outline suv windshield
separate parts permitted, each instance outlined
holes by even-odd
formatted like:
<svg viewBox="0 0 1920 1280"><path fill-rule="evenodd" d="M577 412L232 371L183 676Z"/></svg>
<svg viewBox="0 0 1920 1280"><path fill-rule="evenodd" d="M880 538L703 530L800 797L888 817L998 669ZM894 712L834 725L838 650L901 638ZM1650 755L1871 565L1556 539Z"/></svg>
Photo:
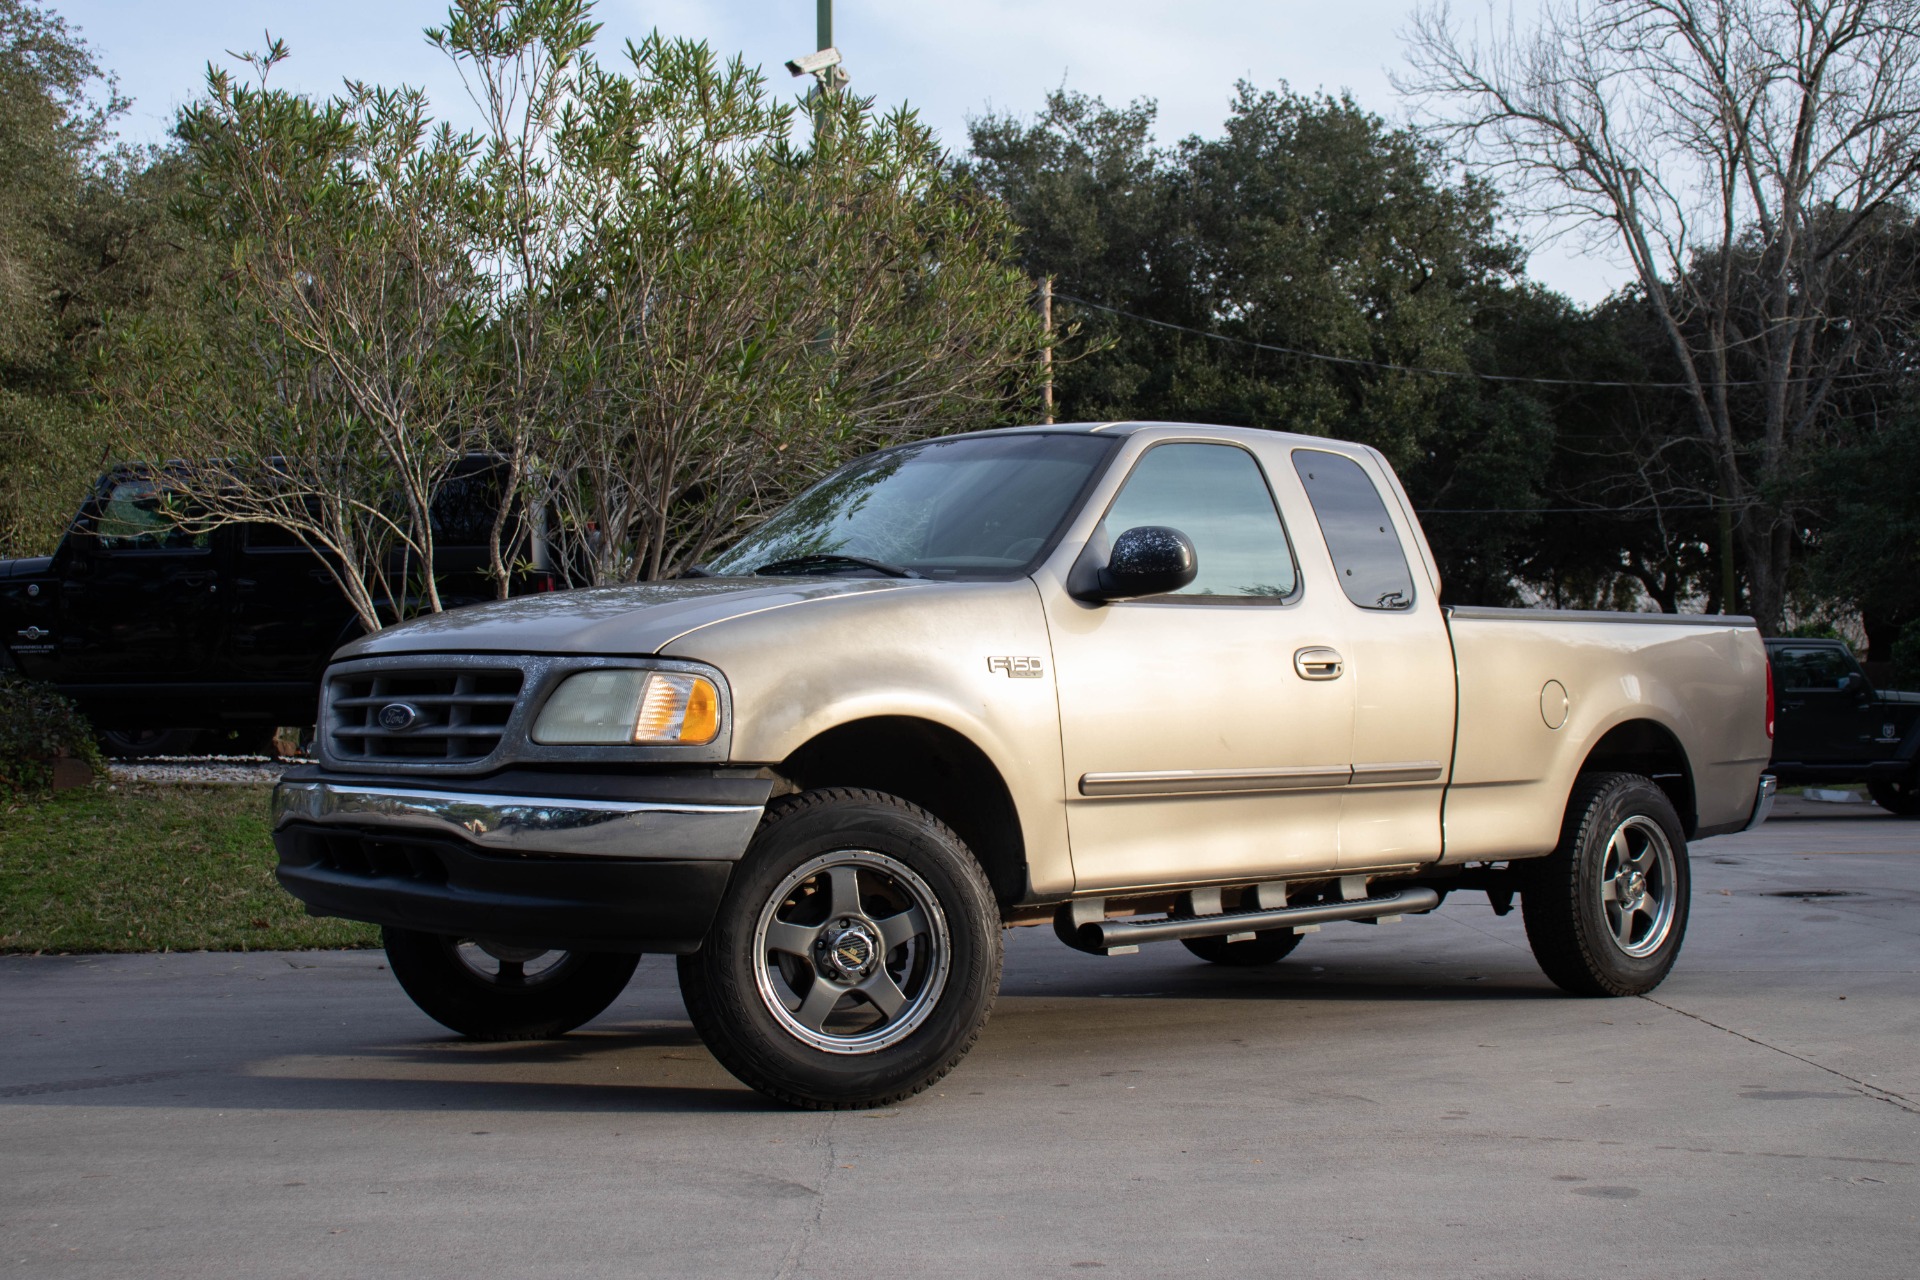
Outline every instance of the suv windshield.
<svg viewBox="0 0 1920 1280"><path fill-rule="evenodd" d="M1006 576L1026 570L1047 547L1115 442L1111 439L1078 434L1021 434L938 439L892 449L854 462L813 487L706 568L714 575L868 573L939 577L970 575Z"/></svg>

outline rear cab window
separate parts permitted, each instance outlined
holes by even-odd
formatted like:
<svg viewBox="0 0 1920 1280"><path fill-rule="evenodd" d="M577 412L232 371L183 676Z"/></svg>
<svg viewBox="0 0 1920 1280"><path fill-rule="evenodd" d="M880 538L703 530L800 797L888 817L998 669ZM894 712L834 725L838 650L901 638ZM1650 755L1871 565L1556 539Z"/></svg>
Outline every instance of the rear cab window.
<svg viewBox="0 0 1920 1280"><path fill-rule="evenodd" d="M1403 547L1375 483L1358 464L1346 456L1322 450L1297 449L1292 452L1293 465L1307 493L1344 593L1354 605L1370 610L1399 611L1412 609L1415 598L1413 579Z"/></svg>

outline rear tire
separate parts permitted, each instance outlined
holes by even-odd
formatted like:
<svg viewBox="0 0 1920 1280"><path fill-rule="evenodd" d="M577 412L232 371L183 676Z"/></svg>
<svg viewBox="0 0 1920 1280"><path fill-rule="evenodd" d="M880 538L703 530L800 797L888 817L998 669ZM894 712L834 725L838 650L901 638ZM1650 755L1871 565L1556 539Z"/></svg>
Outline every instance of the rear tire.
<svg viewBox="0 0 1920 1280"><path fill-rule="evenodd" d="M1275 963L1292 953L1301 942L1303 936L1289 928L1258 932L1250 939L1229 942L1225 937L1181 938L1183 946L1196 957L1213 964L1229 967L1255 967Z"/></svg>
<svg viewBox="0 0 1920 1280"><path fill-rule="evenodd" d="M641 957L637 954L558 951L385 927L382 934L390 969L408 995L430 1018L470 1039L485 1041L545 1039L563 1035L602 1013L623 992Z"/></svg>
<svg viewBox="0 0 1920 1280"><path fill-rule="evenodd" d="M1920 775L1911 774L1903 778L1869 783L1869 794L1876 804L1893 814L1905 817L1920 816Z"/></svg>
<svg viewBox="0 0 1920 1280"><path fill-rule="evenodd" d="M1566 992L1584 996L1633 996L1652 990L1666 977L1680 950L1688 917L1690 874L1683 830L1668 796L1646 776L1623 773L1592 773L1579 776L1570 799L1559 846L1549 856L1524 863L1523 917L1531 949L1546 975Z"/></svg>
<svg viewBox="0 0 1920 1280"><path fill-rule="evenodd" d="M203 738L203 730L175 728L171 729L112 729L98 731L98 742L103 754L115 758L139 758L167 755L187 755L195 753Z"/></svg>
<svg viewBox="0 0 1920 1280"><path fill-rule="evenodd" d="M897 797L874 791L835 788L807 792L773 802L739 867L700 952L679 957L680 986L692 1022L719 1062L743 1083L778 1101L808 1109L852 1109L892 1104L919 1092L943 1077L972 1049L990 1012L1002 971L1002 940L997 904L982 868L959 837L930 813Z"/></svg>

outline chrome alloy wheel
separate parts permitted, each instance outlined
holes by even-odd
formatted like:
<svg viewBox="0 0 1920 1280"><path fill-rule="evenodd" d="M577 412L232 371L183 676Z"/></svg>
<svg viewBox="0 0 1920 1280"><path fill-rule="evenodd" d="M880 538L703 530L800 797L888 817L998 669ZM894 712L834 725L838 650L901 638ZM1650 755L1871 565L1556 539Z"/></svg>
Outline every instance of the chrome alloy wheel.
<svg viewBox="0 0 1920 1280"><path fill-rule="evenodd" d="M1676 875L1674 851L1665 831L1650 817L1635 814L1621 823L1610 836L1601 872L1599 889L1604 918L1622 953L1635 958L1648 956L1660 948L1671 929L1675 915Z"/></svg>
<svg viewBox="0 0 1920 1280"><path fill-rule="evenodd" d="M491 986L506 987L534 987L559 979L576 967L572 952L535 947L518 947L487 939L460 939L452 945L455 956L473 977Z"/></svg>
<svg viewBox="0 0 1920 1280"><path fill-rule="evenodd" d="M759 992L768 1010L789 1033L814 1048L838 1054L862 1054L884 1049L910 1036L931 1013L947 983L952 949L945 915L927 884L901 862L872 850L840 850L805 861L779 884L760 913L753 939L754 970Z"/></svg>

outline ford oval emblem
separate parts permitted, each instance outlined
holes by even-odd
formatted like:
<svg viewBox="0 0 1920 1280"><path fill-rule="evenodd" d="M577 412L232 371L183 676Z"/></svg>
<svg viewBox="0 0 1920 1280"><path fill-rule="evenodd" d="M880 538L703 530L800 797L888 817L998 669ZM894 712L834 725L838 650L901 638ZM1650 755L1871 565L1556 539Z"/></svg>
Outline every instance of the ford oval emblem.
<svg viewBox="0 0 1920 1280"><path fill-rule="evenodd" d="M405 702L397 702L383 705L377 714L377 721L381 728L392 733L404 732L414 727L421 717L419 709Z"/></svg>

